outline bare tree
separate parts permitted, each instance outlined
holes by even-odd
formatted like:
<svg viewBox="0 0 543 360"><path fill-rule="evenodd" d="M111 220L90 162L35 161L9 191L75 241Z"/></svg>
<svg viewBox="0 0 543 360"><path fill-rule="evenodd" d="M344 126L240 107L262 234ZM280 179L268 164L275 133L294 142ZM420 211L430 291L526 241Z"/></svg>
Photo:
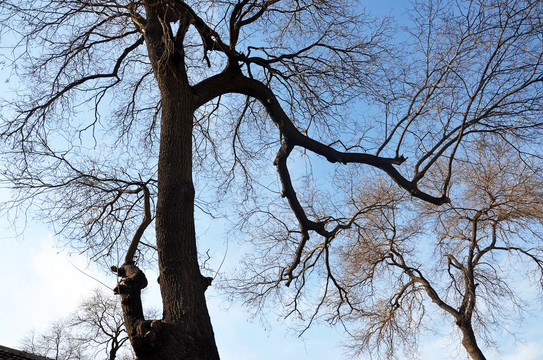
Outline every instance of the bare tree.
<svg viewBox="0 0 543 360"><path fill-rule="evenodd" d="M347 200L319 191L300 191L300 179L319 184L320 173L300 174L298 164L326 164L353 188L369 169L376 169L396 184L396 190L438 206L449 202L450 183L465 140L483 133L527 135L541 131L541 5L538 1L463 2L453 11L430 1L416 9L428 11L416 17L418 26L408 50L395 45L386 19L374 20L360 11L358 2L302 1L232 1L186 2L178 0L106 1L82 0L1 1L2 38L13 44L12 65L24 85L15 100L4 105L0 132L9 164L1 174L18 192L11 206L29 203L43 211L70 243L109 263L121 279L115 290L121 295L125 324L138 359L218 359L218 355L204 294L211 281L201 274L197 251L194 207L214 213L220 198L209 195L208 187L217 188L217 196L231 190L229 200L240 201L247 229L265 217L265 224L279 224L263 238L280 254L260 253L255 262L247 262L246 269L255 271L243 288L257 301L284 282L293 290L292 310L299 311L298 301L311 275L324 275L327 290L317 296L317 310L334 288L343 300L347 294L334 273L332 249L378 202L363 208ZM140 268L156 249L163 308L163 319L144 319L140 293L148 282ZM382 106L377 119L363 120L351 112L355 105ZM280 185L267 174L273 158ZM444 157L446 172L438 165ZM155 221L155 234L147 229Z"/></svg>
<svg viewBox="0 0 543 360"><path fill-rule="evenodd" d="M75 339L71 337L68 329L61 321L57 321L48 328L44 334L37 334L33 331L23 340L21 345L23 350L33 354L37 354L43 356L56 360L68 360L72 359L79 360L84 358L81 352L81 348Z"/></svg>
<svg viewBox="0 0 543 360"><path fill-rule="evenodd" d="M543 250L542 241L543 209L542 205L543 189L542 165L540 160L528 159L498 143L474 143L470 160L458 168L458 180L450 185L455 202L438 208L421 207L417 210L403 198L390 198L389 206L374 210L357 229L358 239L342 248L341 286L349 290L350 311L334 313L333 317L354 325L352 348L358 352L368 350L376 354L386 354L389 359L404 345L407 354L414 351L417 336L422 328L431 326L425 320L433 304L443 311L447 320L458 329L462 343L471 359L486 359L477 339L492 345L499 344L496 331L519 319L515 314L527 315L526 301L535 300L525 295L528 282L519 285L520 279L531 279L539 291L543 291ZM385 187L375 192L386 193L391 188ZM433 253L428 247L434 246Z"/></svg>
<svg viewBox="0 0 543 360"><path fill-rule="evenodd" d="M432 234L444 224L429 221L440 211L472 211L461 216L473 219L478 210L484 213L489 199L467 207L462 201L480 190L480 184L475 184L477 177L510 165L504 173L511 185L523 180L531 186L518 185L519 192L509 195L511 206L523 208L515 220L534 232L525 232L523 241L514 242L536 263L536 273L540 255L538 207L541 170L536 164L541 157L540 126L542 70L541 3L514 1L491 2L481 1L454 2L418 1L411 13L412 21L406 32L399 35L404 52L392 54L396 60L387 62L374 98L383 110L375 115L375 133L379 127L385 140L377 145L377 153L392 148L413 149L410 165L415 174L413 180L430 193L444 191L452 201L439 209L431 208L425 216L413 217L417 211L407 194L396 192L392 184L379 173L355 168L339 169L331 177L337 186L336 191L322 186L316 176L303 174L307 190L303 193L306 211L325 220L330 229L335 222L337 232L321 241L312 238L298 253L296 224L278 215L280 208L266 209L254 213L255 223L261 227L247 230L260 248L246 263L238 283L233 284L234 290L259 309L268 302L284 305L287 314L300 316L306 326L321 318L333 323L344 321L355 336L354 349L392 358L404 345L402 357L417 355L413 350L420 330L429 324L423 322L427 300L440 301L458 324L466 350L476 359L483 357L473 329L478 329L477 338L496 339L481 329L506 324L507 304L517 304L519 292L503 288L515 283L502 278L498 285L491 276L479 280L481 302L491 301L476 309L492 308L483 315L474 314L476 296L470 306L450 300L451 293L438 295L442 285L453 287L443 267L426 268L434 259L424 257ZM277 260L287 261L293 252L299 254L293 289L279 289L276 274L283 271ZM452 241L434 237L437 247L435 258L443 260L441 246L451 246ZM501 219L502 236L512 237L516 232L507 220ZM489 191L507 191L504 184L488 183ZM480 228L474 236L484 242L490 235ZM305 161L315 168L324 166L313 158ZM500 302L491 299L502 291L508 295ZM447 229L463 228L465 224L449 223ZM260 214L268 216L271 211L273 221L265 223ZM519 164L500 162L502 156ZM483 258L499 256L494 251ZM362 320L359 331L352 330ZM430 277L438 270L441 277ZM483 219L473 221L481 226Z"/></svg>
<svg viewBox="0 0 543 360"><path fill-rule="evenodd" d="M78 340L87 344L86 349L94 352L90 358L96 359L106 354L108 360L113 360L117 358L123 346L128 340L128 336L125 329L123 315L121 307L117 299L104 295L100 290L96 290L91 297L83 301L78 310L70 319L69 326L78 330ZM124 346L125 351L128 347Z"/></svg>
<svg viewBox="0 0 543 360"><path fill-rule="evenodd" d="M22 342L22 346L25 351L51 358L57 360L68 360L75 359L80 360L101 358L110 360L134 358L125 344L128 340L128 336L124 327L123 314L120 304L114 297L105 295L99 290L95 290L93 294L82 302L78 310L73 314L61 320L55 322L42 333L31 332Z"/></svg>

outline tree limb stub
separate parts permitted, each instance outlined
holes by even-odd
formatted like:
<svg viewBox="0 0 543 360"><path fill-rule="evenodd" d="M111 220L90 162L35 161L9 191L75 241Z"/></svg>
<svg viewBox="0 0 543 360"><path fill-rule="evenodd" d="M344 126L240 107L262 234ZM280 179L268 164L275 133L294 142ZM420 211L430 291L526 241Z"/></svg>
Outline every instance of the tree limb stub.
<svg viewBox="0 0 543 360"><path fill-rule="evenodd" d="M124 321L126 329L132 344L137 354L146 353L152 351L160 345L160 334L162 327L162 322L158 320L145 320L141 298L141 290L147 286L148 282L145 275L137 266L130 264L125 264L119 268L114 266L110 269L121 277L121 279L115 288L114 293L121 296L121 304L123 309Z"/></svg>
<svg viewBox="0 0 543 360"><path fill-rule="evenodd" d="M152 220L150 205L150 193L146 184L141 184L139 188L135 190L124 190L123 193L139 193L143 190L144 210L144 217L141 224L136 231L127 251L123 265L119 268L112 266L111 270L122 278L114 289L114 293L120 295L126 329L135 351L139 354L151 351L159 345L159 334L162 326L161 321L155 320L145 320L141 296L141 290L145 288L148 284L145 274L135 265L134 257L144 232Z"/></svg>

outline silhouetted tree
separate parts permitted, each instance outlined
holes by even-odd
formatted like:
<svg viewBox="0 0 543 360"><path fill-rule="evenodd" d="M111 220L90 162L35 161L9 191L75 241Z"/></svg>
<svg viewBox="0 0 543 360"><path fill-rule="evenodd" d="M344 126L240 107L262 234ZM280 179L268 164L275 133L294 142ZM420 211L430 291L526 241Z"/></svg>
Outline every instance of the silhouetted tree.
<svg viewBox="0 0 543 360"><path fill-rule="evenodd" d="M123 314L121 307L116 298L111 295L107 296L99 290L95 290L90 298L84 299L75 313L61 320L56 321L49 327L41 333L31 332L22 342L22 346L25 351L57 360L69 360L73 359L82 360L92 359L125 360L133 358L127 346L123 346L128 340L128 336L124 327Z"/></svg>

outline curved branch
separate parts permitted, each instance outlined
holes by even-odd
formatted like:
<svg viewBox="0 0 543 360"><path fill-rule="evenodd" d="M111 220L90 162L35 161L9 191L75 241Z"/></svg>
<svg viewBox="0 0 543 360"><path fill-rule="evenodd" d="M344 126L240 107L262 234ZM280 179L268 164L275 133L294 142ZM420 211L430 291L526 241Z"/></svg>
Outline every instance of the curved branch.
<svg viewBox="0 0 543 360"><path fill-rule="evenodd" d="M136 192L143 190L144 198L144 218L142 222L136 231L128 249L125 258L124 265L134 265L134 257L138 247L141 238L144 232L152 220L150 208L150 193L147 186L144 184Z"/></svg>
<svg viewBox="0 0 543 360"><path fill-rule="evenodd" d="M381 157L365 153L351 152L342 152L309 137L301 133L295 126L283 109L272 90L262 83L244 76L240 71L228 66L223 72L200 82L193 87L193 91L195 98L195 107L197 108L216 97L228 93L238 93L253 97L260 101L290 147L299 146L324 157L331 163L340 163L345 164L352 163L369 165L380 169L387 173L399 186L408 191L411 195L430 203L438 205L450 202L449 198L444 195L437 197L431 195L419 189L416 182L410 181L400 174L393 165L400 165L407 159L402 156L391 158Z"/></svg>
<svg viewBox="0 0 543 360"><path fill-rule="evenodd" d="M407 159L402 156L391 158L380 157L366 153L342 152L302 134L295 126L283 109L272 91L264 84L256 80L245 77L239 70L228 66L222 73L202 81L193 87L193 91L196 108L216 97L228 93L238 93L255 98L265 107L267 112L279 130L283 139L283 143L277 154L274 163L276 167L283 187L281 196L287 198L291 208L299 223L302 236L295 252L293 261L283 274L287 276L287 287L291 283L294 277L293 273L300 263L305 246L310 237L309 231L314 231L326 238L335 237L334 233L326 230L324 222L316 222L309 219L298 199L291 180L287 164L287 159L295 146L299 146L324 157L330 162L346 164L351 163L364 164L376 167L386 172L395 182L414 196L431 203L439 205L450 201L446 196L435 197L420 190L415 183L408 180L397 171L393 165L399 165Z"/></svg>
<svg viewBox="0 0 543 360"><path fill-rule="evenodd" d="M299 223L302 236L299 243L292 262L290 266L286 270L286 274L288 278L286 284L288 287L294 278L293 273L300 263L303 251L307 242L310 238L309 231L312 230L325 237L329 237L331 234L325 230L324 223L311 221L307 216L296 195L290 176L287 165L287 159L293 148L286 142L283 143L277 154L274 164L277 168L283 189L282 190L281 196L286 198Z"/></svg>

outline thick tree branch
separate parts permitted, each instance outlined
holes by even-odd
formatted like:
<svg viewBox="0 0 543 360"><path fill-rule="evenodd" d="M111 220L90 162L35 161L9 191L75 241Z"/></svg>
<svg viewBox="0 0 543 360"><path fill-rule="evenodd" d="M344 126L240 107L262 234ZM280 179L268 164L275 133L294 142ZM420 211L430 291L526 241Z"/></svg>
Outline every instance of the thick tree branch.
<svg viewBox="0 0 543 360"><path fill-rule="evenodd" d="M319 142L303 134L297 129L283 109L271 89L259 81L245 77L241 72L228 68L220 74L202 81L193 87L193 92L195 96L195 106L198 107L218 96L228 93L240 93L258 99L266 109L270 117L278 128L286 143L291 147L299 146L324 157L331 163L353 164L366 164L380 169L387 173L394 181L413 196L436 205L440 205L451 201L444 195L436 197L424 192L418 188L416 183L408 180L392 165L400 165L407 159L403 156L392 158L381 157L365 153L349 152L342 152Z"/></svg>

